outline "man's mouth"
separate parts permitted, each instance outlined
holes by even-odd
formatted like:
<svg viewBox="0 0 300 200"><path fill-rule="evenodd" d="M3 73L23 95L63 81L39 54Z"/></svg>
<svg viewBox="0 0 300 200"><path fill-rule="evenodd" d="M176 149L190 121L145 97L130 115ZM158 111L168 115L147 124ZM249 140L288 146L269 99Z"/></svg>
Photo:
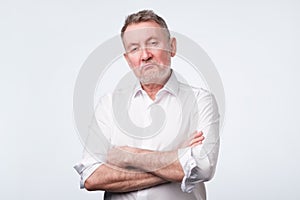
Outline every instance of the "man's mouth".
<svg viewBox="0 0 300 200"><path fill-rule="evenodd" d="M144 71L152 68L156 66L154 63L150 63L148 64L142 65L141 70Z"/></svg>

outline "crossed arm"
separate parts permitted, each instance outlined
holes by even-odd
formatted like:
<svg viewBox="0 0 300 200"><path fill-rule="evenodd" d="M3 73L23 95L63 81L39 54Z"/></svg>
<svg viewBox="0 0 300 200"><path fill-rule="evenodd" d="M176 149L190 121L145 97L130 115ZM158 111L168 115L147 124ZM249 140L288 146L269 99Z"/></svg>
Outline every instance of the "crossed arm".
<svg viewBox="0 0 300 200"><path fill-rule="evenodd" d="M125 146L121 147L115 147L108 153L107 162L99 166L85 182L84 186L88 190L104 190L110 192L129 192L147 188L169 182L181 182L184 176L183 170L178 159L177 150L164 152L154 151ZM186 141L185 147L189 146L192 147L202 144L204 137L202 132L196 132L190 140Z"/></svg>

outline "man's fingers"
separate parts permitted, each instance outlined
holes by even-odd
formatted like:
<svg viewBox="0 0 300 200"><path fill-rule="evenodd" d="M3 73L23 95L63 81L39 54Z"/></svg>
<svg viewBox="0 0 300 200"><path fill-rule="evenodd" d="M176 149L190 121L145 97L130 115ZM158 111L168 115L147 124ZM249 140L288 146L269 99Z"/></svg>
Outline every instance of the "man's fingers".
<svg viewBox="0 0 300 200"><path fill-rule="evenodd" d="M204 136L199 136L201 137L197 137L192 140L191 139L190 146L195 144L198 143L196 144L201 144L202 142L205 138Z"/></svg>
<svg viewBox="0 0 300 200"><path fill-rule="evenodd" d="M198 142L200 143L195 143L191 145L190 146L190 147L194 147L198 145L202 144L202 142Z"/></svg>
<svg viewBox="0 0 300 200"><path fill-rule="evenodd" d="M201 130L200 132L196 132L193 137L194 138L200 137L204 134L203 133Z"/></svg>
<svg viewBox="0 0 300 200"><path fill-rule="evenodd" d="M191 136L188 141L187 140L184 146L186 147L190 146L188 147L193 147L197 145L202 144L202 141L206 138L203 136L203 132L201 131L195 131Z"/></svg>

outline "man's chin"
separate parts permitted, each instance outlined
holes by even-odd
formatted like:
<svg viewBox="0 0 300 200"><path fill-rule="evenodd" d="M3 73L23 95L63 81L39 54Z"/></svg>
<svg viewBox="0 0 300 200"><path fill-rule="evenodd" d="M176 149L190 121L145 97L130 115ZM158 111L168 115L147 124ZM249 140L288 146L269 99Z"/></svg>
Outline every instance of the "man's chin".
<svg viewBox="0 0 300 200"><path fill-rule="evenodd" d="M144 77L146 78L141 78L140 81L142 84L156 84L163 85L165 82L166 81L164 77Z"/></svg>
<svg viewBox="0 0 300 200"><path fill-rule="evenodd" d="M142 68L141 72L145 78L146 77L157 76L157 73L159 73L159 69L154 65L151 65L147 66L143 68Z"/></svg>
<svg viewBox="0 0 300 200"><path fill-rule="evenodd" d="M150 69L148 69L140 78L140 82L143 84L158 84L162 85L165 84L166 80L168 79L169 75L168 71L158 71L154 68Z"/></svg>

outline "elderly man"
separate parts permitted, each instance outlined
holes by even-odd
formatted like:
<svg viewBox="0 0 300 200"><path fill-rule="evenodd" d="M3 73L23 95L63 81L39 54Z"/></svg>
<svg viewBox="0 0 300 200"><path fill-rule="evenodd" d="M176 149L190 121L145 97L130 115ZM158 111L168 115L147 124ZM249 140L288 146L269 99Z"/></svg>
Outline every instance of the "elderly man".
<svg viewBox="0 0 300 200"><path fill-rule="evenodd" d="M171 68L171 59L176 53L176 39L172 37L164 20L152 11L144 10L128 16L122 29L121 36L125 50L124 57L138 80L136 86L125 91L130 91L127 107L128 116L117 120L124 120L128 118L137 126L143 128L131 131L125 131L116 124L113 109L113 95L108 94L101 99L95 112L96 122L111 145L104 156L97 157L87 150L83 159L75 168L81 176L81 187L90 190L101 190L105 191L104 199L147 199L164 200L168 199L179 200L187 199L196 200L206 199L204 182L211 179L215 170L219 147L219 117L217 105L213 96L205 90L192 87L177 80L175 73ZM156 116L150 113L154 106L159 106L163 111L163 123L153 129L147 129L153 122L161 116Z"/></svg>

